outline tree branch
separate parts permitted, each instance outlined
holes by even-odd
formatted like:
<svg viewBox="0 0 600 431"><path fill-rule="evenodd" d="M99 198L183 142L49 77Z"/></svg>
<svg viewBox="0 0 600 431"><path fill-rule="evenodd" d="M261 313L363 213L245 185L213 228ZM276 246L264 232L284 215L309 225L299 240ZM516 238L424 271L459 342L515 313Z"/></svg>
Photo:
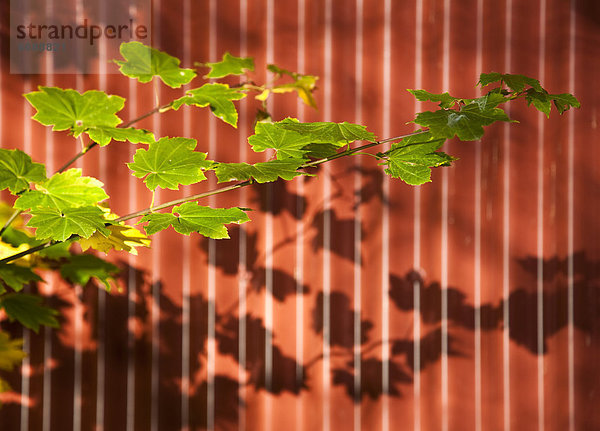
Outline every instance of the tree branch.
<svg viewBox="0 0 600 431"><path fill-rule="evenodd" d="M201 193L174 200L138 211L121 217L111 222L117 223L140 217L155 211L167 208L187 202L194 201L210 196L219 194L238 189L255 183L251 180L247 180L236 184L211 190ZM426 131L420 130L420 131L368 143L336 154L331 156L303 164L297 169L304 169L314 167L319 165L342 157L349 156L375 146L390 142L397 141L412 135L424 133ZM34 247L14 255L12 255L0 260L0 264L7 263L43 249L59 243L55 241L50 242ZM77 235L73 235L69 240L76 239Z"/></svg>

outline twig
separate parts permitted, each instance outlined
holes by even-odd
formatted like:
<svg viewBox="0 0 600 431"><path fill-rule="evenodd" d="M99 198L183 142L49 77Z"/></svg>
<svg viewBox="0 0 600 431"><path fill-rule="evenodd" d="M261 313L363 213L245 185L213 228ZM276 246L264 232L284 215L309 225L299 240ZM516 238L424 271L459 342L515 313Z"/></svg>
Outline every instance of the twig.
<svg viewBox="0 0 600 431"><path fill-rule="evenodd" d="M220 188L170 201L159 205L150 207L121 217L110 223L118 223L149 214L149 213L184 203L198 200L207 197L223 193L244 187L255 183L251 180L247 180L236 184ZM313 167L345 156L349 156L375 146L390 142L397 141L412 135L424 133L422 130L411 133L368 143L331 156L303 164L297 169L304 169ZM0 263L7 263L50 246L59 242L51 241L45 244L31 248L20 253L1 259ZM73 236L69 239L75 239L77 236Z"/></svg>

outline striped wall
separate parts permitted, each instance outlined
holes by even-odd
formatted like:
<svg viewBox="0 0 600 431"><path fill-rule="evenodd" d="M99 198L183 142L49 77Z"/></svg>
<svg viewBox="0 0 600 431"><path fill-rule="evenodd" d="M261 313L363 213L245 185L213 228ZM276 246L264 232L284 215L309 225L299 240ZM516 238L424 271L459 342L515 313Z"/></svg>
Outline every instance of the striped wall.
<svg viewBox="0 0 600 431"><path fill-rule="evenodd" d="M461 159L451 168L435 170L432 183L415 188L385 177L371 158L342 159L320 167L318 177L246 188L204 200L211 205L252 207L252 223L230 229L230 241L212 241L165 232L154 236L154 246L135 257L117 253L108 257L121 267L120 289L107 293L92 286L69 286L50 273L38 290L64 315L60 329L31 333L5 321L1 327L23 337L29 357L9 379L16 393L6 395L0 413L0 430L409 430L600 430L600 298L599 151L600 65L600 8L594 0L286 0L153 0L153 44L182 59L185 67L197 61L217 61L224 52L256 58L258 83L269 78L261 66L267 62L319 76L316 112L286 94L271 100L269 108L277 120L291 115L306 121L349 121L365 124L382 139L411 132L413 114L428 107L415 102L405 88L422 88L475 98L480 92L474 85L481 71L502 71L537 76L551 92L575 92L583 109L547 119L522 105L511 106L510 113L520 124L490 126L482 142L448 142L445 150ZM8 4L3 0L0 48L0 143L3 148L23 148L53 171L71 157L80 145L65 134L52 132L29 119L33 112L21 95L41 85L102 90L128 98L123 117L136 118L160 101L169 101L184 91L134 82L106 72L111 67L102 48L87 75L9 75L7 26ZM141 121L159 136L183 136L198 138L198 149L221 161L264 161L266 155L249 151L247 140L258 104L249 98L240 103L240 124L236 131L202 110L185 108ZM123 161L131 160L135 147L119 143L88 153L76 166L104 181L113 209L123 215L148 206L151 196L142 183L129 175ZM157 194L158 203L215 187L212 178L207 182Z"/></svg>

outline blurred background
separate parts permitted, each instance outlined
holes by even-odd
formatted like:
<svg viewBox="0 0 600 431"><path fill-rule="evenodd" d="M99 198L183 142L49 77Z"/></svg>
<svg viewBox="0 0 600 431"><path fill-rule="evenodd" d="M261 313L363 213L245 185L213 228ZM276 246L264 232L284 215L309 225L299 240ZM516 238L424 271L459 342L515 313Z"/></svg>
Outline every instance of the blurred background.
<svg viewBox="0 0 600 431"><path fill-rule="evenodd" d="M49 273L39 291L62 313L61 328L36 334L2 321L2 327L24 340L28 358L8 379L16 392L0 408L0 429L5 430L422 430L600 430L600 299L599 150L600 66L600 6L595 0L252 0L152 0L152 45L182 59L183 68L197 62L218 61L224 52L256 59L255 82L267 81L266 63L320 77L315 94L318 111L304 105L292 94L273 96L268 108L276 121L291 115L305 121L346 121L364 124L382 139L411 132L414 113L434 107L414 101L407 87L476 98L480 91L475 85L481 72L519 73L538 78L551 93L574 92L583 108L547 118L520 102L510 105L510 114L519 124L489 126L482 142L449 141L443 150L459 158L453 167L433 170L433 182L416 188L385 176L372 158L346 158L321 166L317 177L254 186L204 200L204 205L252 207L250 223L230 228L231 239L218 241L166 231L154 236L152 250L142 249L137 257L118 252L107 257L122 268L118 287L107 293L97 286L71 286ZM154 107L156 86L160 102L181 96L185 90L142 84L114 73L117 68L101 50L69 74L9 74L8 1L2 1L0 52L0 147L21 148L54 171L79 150L79 142L30 120L34 112L22 95L41 85L104 90L127 98L122 119L135 118ZM221 161L265 161L265 153L252 153L247 143L259 103L249 97L239 103L240 121L237 130L215 119L205 110L187 107L139 122L158 136L184 136L198 139L198 149ZM77 166L104 181L113 211L123 215L150 205L150 194L142 182L130 176L124 162L131 160L136 146L117 142L80 158ZM178 192L160 191L157 203L215 187L213 178ZM132 13L126 1L122 13Z"/></svg>

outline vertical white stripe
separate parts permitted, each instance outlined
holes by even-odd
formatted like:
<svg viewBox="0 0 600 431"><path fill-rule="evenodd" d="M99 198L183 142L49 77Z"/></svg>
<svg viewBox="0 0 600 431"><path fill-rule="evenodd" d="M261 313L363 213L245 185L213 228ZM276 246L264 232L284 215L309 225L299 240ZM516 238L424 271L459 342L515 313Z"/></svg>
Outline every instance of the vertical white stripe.
<svg viewBox="0 0 600 431"><path fill-rule="evenodd" d="M265 264L266 268L265 279L266 290L265 301L265 382L265 387L268 392L272 387L273 347L272 343L273 323L273 216L271 212L274 196L273 186L269 184L267 187L267 211L265 219ZM267 0L266 19L266 59L267 63L274 63L274 0ZM265 405L265 420L264 427L266 431L270 431L272 427L272 397L267 395ZM268 100L268 110L272 111L272 101Z"/></svg>
<svg viewBox="0 0 600 431"><path fill-rule="evenodd" d="M181 382L181 431L188 431L190 428L189 406L190 384L190 316L191 268L191 238L187 236L181 236L182 246L182 335ZM192 38L191 27L191 0L183 0L183 29L182 33L183 45L183 62L185 67L191 66L191 42ZM183 136L188 137L192 136L191 131L191 115L189 106L183 107ZM190 195L190 188L186 186L183 189L183 195Z"/></svg>
<svg viewBox="0 0 600 431"><path fill-rule="evenodd" d="M20 412L21 431L28 431L29 427L30 383L30 377L32 372L30 359L31 351L31 331L23 326L23 351L28 354L23 360L21 368L21 398L22 402ZM23 132L23 142L24 146L23 151L29 153L31 146L31 122L29 119L31 116L31 108L29 103L23 98L23 107L24 105L23 116L24 125ZM31 91L31 86L30 81L26 79L24 85L24 92L27 93ZM46 368L46 349L44 352L44 382L45 384L46 374L51 373ZM44 334L51 330L49 327L44 327ZM46 131L46 136L52 132ZM42 401L46 401L45 396Z"/></svg>
<svg viewBox="0 0 600 431"><path fill-rule="evenodd" d="M545 136L544 129L544 114L540 112L538 115L538 163L537 214L537 343L538 389L538 430L543 431L545 426L544 409L544 331L543 288L544 228L544 140ZM540 26L539 35L539 66L538 75L541 82L544 83L545 73L545 53L546 19L546 0L540 0L540 9L539 22Z"/></svg>
<svg viewBox="0 0 600 431"><path fill-rule="evenodd" d="M442 332L441 347L441 397L442 419L442 431L447 431L449 426L448 407L448 296L447 294L448 282L448 201L449 185L448 170L445 168L442 172L442 188L441 253L441 328ZM450 0L444 0L443 46L443 91L449 91L450 79Z"/></svg>
<svg viewBox="0 0 600 431"><path fill-rule="evenodd" d="M303 217L300 217L296 224L297 233L296 242L296 266L295 270L296 286L296 384L300 385L304 378L304 372L302 364L304 363L304 294L303 290L304 276L304 226ZM297 67L299 73L304 73L305 63L305 49L306 21L305 0L298 0L298 18ZM296 430L303 430L305 413L303 407L303 396L298 396L296 406ZM296 180L296 191L299 196L296 209L299 214L304 214L305 209L303 203L302 197L304 196L304 179L301 177ZM299 121L303 121L304 117L304 105L302 101L298 99L297 104L297 113Z"/></svg>
<svg viewBox="0 0 600 431"><path fill-rule="evenodd" d="M105 390L105 344L106 346L105 331L106 301L106 291L101 288L97 289L98 295L97 311L98 315L97 326L97 350L96 373L96 431L104 431L104 414L105 406L104 402ZM106 39L101 37L99 47L98 72L98 80L99 90L106 91L107 73L107 52ZM104 181L107 177L107 170L106 151L99 151L98 155L100 179ZM106 3L101 1L100 6L101 22L106 24Z"/></svg>
<svg viewBox="0 0 600 431"><path fill-rule="evenodd" d="M418 281L413 282L413 341L414 345L413 354L414 369L413 374L414 420L413 427L414 431L421 431L421 372L420 365L421 361L420 354L421 323L420 318L420 285ZM416 0L415 33L415 74L414 83L415 89L420 89L422 85L423 22L423 0ZM413 220L413 269L419 272L420 266L421 216L421 190L418 185L414 190L414 198L413 203L414 207ZM418 101L415 101L414 111L418 113Z"/></svg>
<svg viewBox="0 0 600 431"><path fill-rule="evenodd" d="M151 318L151 389L150 422L150 431L158 431L159 425L159 394L160 372L160 307L161 271L161 236L158 234L153 237L152 258L151 257L152 266L152 295ZM153 37L155 47L160 48L161 34L161 0L154 0L154 7L153 11L154 17ZM157 138L161 136L160 125L161 127L160 116L155 115L152 119L153 130ZM159 106L161 97L160 86L159 80L155 79L152 81L156 103ZM156 189L154 200L155 205L160 202L160 189Z"/></svg>
<svg viewBox="0 0 600 431"><path fill-rule="evenodd" d="M503 229L502 272L503 322L504 322L502 335L503 343L503 383L504 431L510 431L511 408L510 403L510 323L509 319L510 271L510 161L510 123L504 123L503 152L503 162L504 166L503 173ZM506 73L510 73L512 66L512 0L506 0L505 19L505 56L504 61ZM506 112L510 117L510 106L506 106Z"/></svg>
<svg viewBox="0 0 600 431"><path fill-rule="evenodd" d="M238 431L246 431L246 417L245 408L242 401L246 399L247 388L244 384L246 368L247 324L246 318L247 310L246 290L248 286L246 274L247 270L247 237L245 229L239 229L239 256L238 265L239 269L238 284L239 309L238 312L239 319L238 370L238 378L241 404L238 407L239 414L238 419ZM247 143L246 138L248 134L248 130L247 123L248 119L247 112L248 107L246 99L240 100L239 115L239 144L240 162L246 161L247 155ZM240 0L240 56L243 57L247 56L248 35L247 31L248 25L248 7L247 0ZM247 206L247 190L243 187L240 191L240 202L241 206ZM246 79L243 75L239 80L243 81Z"/></svg>
<svg viewBox="0 0 600 431"><path fill-rule="evenodd" d="M361 332L362 292L362 262L361 258L362 246L362 219L361 204L362 198L361 194L362 176L360 169L362 165L362 159L357 157L355 163L357 169L354 175L355 205L354 234L354 345L353 353L354 359L354 431L361 431L361 377ZM363 95L363 12L364 5L362 0L356 0L355 66L355 120L357 124L362 124L363 110L362 111Z"/></svg>
<svg viewBox="0 0 600 431"><path fill-rule="evenodd" d="M389 176L384 175L382 189L383 200L382 205L382 248L381 283L382 345L381 349L382 361L382 431L389 431L389 368L389 252L390 240L389 211L390 181ZM390 111L391 89L391 21L392 7L391 0L384 0L384 30L383 53L383 126L383 137L390 137ZM390 144L384 144L384 151L389 150Z"/></svg>
<svg viewBox="0 0 600 431"><path fill-rule="evenodd" d="M135 325L135 307L137 283L136 275L134 266L136 262L135 256L129 255L128 260L129 269L128 271L127 294L128 305L127 309L128 325L128 335L127 339L128 347L127 374L126 431L134 431L135 411ZM130 118L136 118L138 109L137 102L137 82L130 78L128 90L128 102L129 110L128 114ZM137 181L133 176L129 176L128 181L128 195L129 199L128 212L134 212L138 207ZM135 146L131 145L129 148L129 160L132 160L135 152ZM104 403L104 399L100 402Z"/></svg>
<svg viewBox="0 0 600 431"><path fill-rule="evenodd" d="M152 353L151 366L152 374L150 382L150 431L158 431L160 373L160 294L163 287L161 280L161 245L162 241L159 233L153 237L152 252L152 300L151 315L152 337L151 341L152 345ZM153 5L154 23L153 32L154 44L156 48L160 48L161 34L161 0L154 0ZM152 128L157 138L161 135L160 124L160 116L156 115L152 117ZM160 84L158 78L152 81L157 106L159 105L161 97ZM156 189L154 200L155 205L160 202L160 189Z"/></svg>
<svg viewBox="0 0 600 431"><path fill-rule="evenodd" d="M216 351L215 330L215 308L216 276L215 269L216 257L215 240L209 240L208 253L208 329L207 352L207 431L214 431L215 399L215 393L214 380ZM217 61L217 4L216 0L210 0L209 5L209 61L213 62ZM215 157L216 153L216 128L215 117L211 115L209 118L209 157ZM213 207L215 204L215 196L209 197L209 206ZM211 188L214 184L214 180L211 176L210 182Z"/></svg>
<svg viewBox="0 0 600 431"><path fill-rule="evenodd" d="M323 315L323 361L322 365L323 389L323 431L329 431L330 427L330 334L331 327L330 316L331 274L330 268L331 262L330 252L331 242L331 215L329 211L331 207L330 197L331 191L330 168L323 164L323 206L324 210L323 231ZM325 0L325 19L323 59L324 67L324 98L323 121L330 121L331 117L332 51L332 0Z"/></svg>
<svg viewBox="0 0 600 431"><path fill-rule="evenodd" d="M568 377L569 387L568 394L569 416L569 431L575 431L575 383L574 358L575 354L574 349L574 191L574 184L575 168L574 164L575 154L575 112L570 112L568 120L568 200L567 240L568 278ZM569 93L575 94L576 23L576 9L575 11L576 0L571 0L570 7L569 50Z"/></svg>
<svg viewBox="0 0 600 431"><path fill-rule="evenodd" d="M73 431L81 431L81 420L82 416L81 412L82 402L82 318L83 308L80 300L82 293L82 287L77 283L74 287L75 302L74 303L74 360L74 382L73 405Z"/></svg>
<svg viewBox="0 0 600 431"><path fill-rule="evenodd" d="M481 215L482 149L482 143L480 139L475 144L475 194L474 198L475 202L474 221L474 253L475 257L474 274L474 304L475 310L474 315L475 337L474 343L475 347L475 431L482 431L482 381L481 358ZM476 27L477 31L476 36L476 81L482 71L483 18L483 0L477 0L477 20ZM478 91L478 95L482 92Z"/></svg>

